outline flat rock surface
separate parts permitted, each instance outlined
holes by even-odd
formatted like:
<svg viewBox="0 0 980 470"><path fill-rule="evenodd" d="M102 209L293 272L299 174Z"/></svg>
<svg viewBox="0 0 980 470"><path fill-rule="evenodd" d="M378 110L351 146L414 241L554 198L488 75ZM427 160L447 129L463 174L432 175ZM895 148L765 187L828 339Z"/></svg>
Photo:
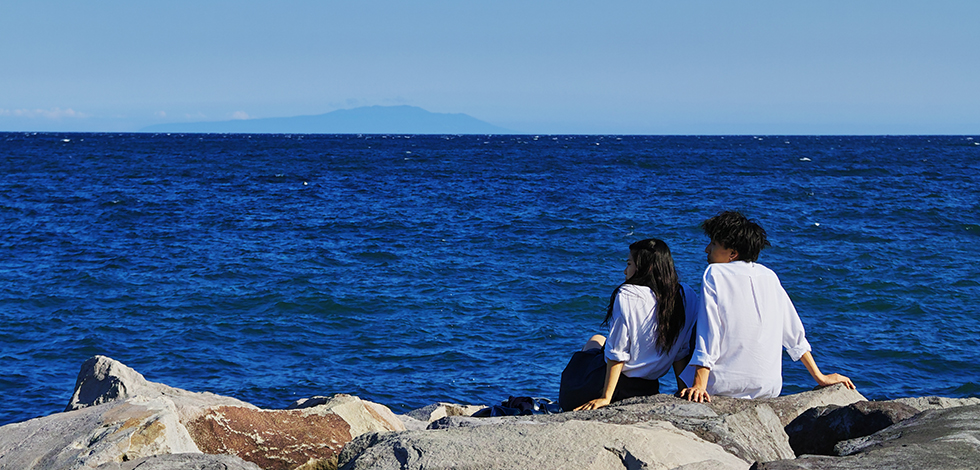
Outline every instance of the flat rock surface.
<svg viewBox="0 0 980 470"><path fill-rule="evenodd" d="M655 422L634 426L619 426L593 421L587 422L573 420L546 424L521 423L504 426L459 427L450 429L362 435L350 443L341 454L339 462L343 470L374 469L447 469L451 468L496 469L605 469L678 468L747 469L750 464L732 455L717 445L703 440L666 422Z"/></svg>
<svg viewBox="0 0 980 470"><path fill-rule="evenodd" d="M511 423L559 423L573 420L598 422L617 425L635 425L665 422L696 435L700 438L718 445L747 462L770 461L795 457L779 418L769 405L760 400L744 400L719 397L708 403L694 403L669 395L661 394L652 396L633 398L593 411L576 411L554 414L484 418L462 417L447 417L432 423L430 429L439 429L493 425L505 425Z"/></svg>
<svg viewBox="0 0 980 470"><path fill-rule="evenodd" d="M254 463L245 461L236 456L228 455L186 454L166 454L142 458L137 460L120 463L112 463L99 466L96 470L234 470L263 470Z"/></svg>
<svg viewBox="0 0 980 470"><path fill-rule="evenodd" d="M921 412L922 411L934 409L945 409L955 407L975 405L980 405L980 398L950 398L933 396L927 397L914 397L894 399L890 401L901 403L909 406Z"/></svg>

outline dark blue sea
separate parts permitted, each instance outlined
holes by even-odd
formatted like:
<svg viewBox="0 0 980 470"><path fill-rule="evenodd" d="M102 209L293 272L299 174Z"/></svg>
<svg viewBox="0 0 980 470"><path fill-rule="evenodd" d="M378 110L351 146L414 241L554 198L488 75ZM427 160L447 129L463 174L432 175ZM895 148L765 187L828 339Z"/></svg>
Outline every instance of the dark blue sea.
<svg viewBox="0 0 980 470"><path fill-rule="evenodd" d="M232 396L263 407L281 408L305 396L347 393L387 405L399 413L439 401L478 404L498 403L510 395L557 398L560 373L571 353L598 332L610 293L621 280L629 242L659 237L670 245L682 280L698 287L706 262L699 222L725 209L739 209L766 227L773 245L759 259L778 273L799 311L820 368L849 375L868 398L935 395L960 397L980 395L980 136L849 137L825 136L582 136L220 135L1 133L0 144L0 425L62 411L70 398L80 364L97 353L117 359L154 381L186 389ZM808 390L814 385L803 366L785 358L783 394ZM665 378L663 392L677 389Z"/></svg>

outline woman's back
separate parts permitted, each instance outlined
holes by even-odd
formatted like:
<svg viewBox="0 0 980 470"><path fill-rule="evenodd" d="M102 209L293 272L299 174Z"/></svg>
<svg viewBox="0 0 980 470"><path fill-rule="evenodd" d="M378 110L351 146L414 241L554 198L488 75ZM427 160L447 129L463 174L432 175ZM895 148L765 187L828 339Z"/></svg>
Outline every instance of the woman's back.
<svg viewBox="0 0 980 470"><path fill-rule="evenodd" d="M652 380L658 379L668 372L673 362L690 354L690 343L697 314L697 305L698 301L696 291L685 284L681 284L684 304L684 324L672 346L666 351L661 351L656 345L658 326L656 311L659 304L653 292L649 287L625 284L618 289L613 308L613 316L610 322L610 333L605 346L605 360L624 361L623 374L630 377L646 378Z"/></svg>

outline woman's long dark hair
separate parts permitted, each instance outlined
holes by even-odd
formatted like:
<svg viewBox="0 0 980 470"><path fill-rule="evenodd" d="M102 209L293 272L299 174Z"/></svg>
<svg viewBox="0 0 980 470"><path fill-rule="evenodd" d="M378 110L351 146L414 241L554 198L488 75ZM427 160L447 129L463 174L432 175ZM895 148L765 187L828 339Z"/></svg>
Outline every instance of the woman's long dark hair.
<svg viewBox="0 0 980 470"><path fill-rule="evenodd" d="M681 293L680 286L670 251L666 243L658 239L646 239L635 242L629 246L631 256L636 266L635 274L614 290L611 296L603 324L607 324L612 317L615 299L621 287L626 284L650 287L658 302L656 315L658 325L655 345L660 352L667 352L674 345L685 323L684 301Z"/></svg>

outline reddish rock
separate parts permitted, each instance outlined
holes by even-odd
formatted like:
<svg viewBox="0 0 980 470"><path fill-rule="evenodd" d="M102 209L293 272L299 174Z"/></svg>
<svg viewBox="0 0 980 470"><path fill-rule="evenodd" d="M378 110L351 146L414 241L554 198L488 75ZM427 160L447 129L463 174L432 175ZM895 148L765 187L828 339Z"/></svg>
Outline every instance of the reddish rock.
<svg viewBox="0 0 980 470"><path fill-rule="evenodd" d="M209 410L195 420L186 424L189 433L202 452L213 454L234 454L267 470L290 470L313 461L333 459L351 438L350 425L338 415L331 413L322 414L306 413L302 410L259 410L236 407L217 407Z"/></svg>

